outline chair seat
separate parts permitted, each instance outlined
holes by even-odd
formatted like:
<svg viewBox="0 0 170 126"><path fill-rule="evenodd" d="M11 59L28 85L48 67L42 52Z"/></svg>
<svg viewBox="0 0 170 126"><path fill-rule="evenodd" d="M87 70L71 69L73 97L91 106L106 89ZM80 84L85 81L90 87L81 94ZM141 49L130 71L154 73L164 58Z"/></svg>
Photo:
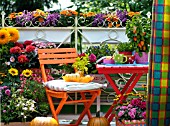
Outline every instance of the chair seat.
<svg viewBox="0 0 170 126"><path fill-rule="evenodd" d="M106 87L108 85L106 84L101 84L92 82L88 83L71 82L66 82L63 80L53 80L51 81L45 82L44 85L51 90L60 91L78 91L87 90L91 90L98 89L102 87Z"/></svg>

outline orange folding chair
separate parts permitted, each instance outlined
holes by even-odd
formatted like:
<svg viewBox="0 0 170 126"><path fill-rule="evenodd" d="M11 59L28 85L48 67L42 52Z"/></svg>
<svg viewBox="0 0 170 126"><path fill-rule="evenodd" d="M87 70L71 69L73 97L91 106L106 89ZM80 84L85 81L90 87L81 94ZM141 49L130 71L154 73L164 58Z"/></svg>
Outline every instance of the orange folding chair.
<svg viewBox="0 0 170 126"><path fill-rule="evenodd" d="M75 124L68 124L71 126L78 126L81 122L85 115L87 114L89 119L93 117L92 116L89 109L94 101L95 101L96 97L100 95L101 91L100 89L87 90L75 91L58 91L50 89L47 87L45 87L46 91L46 93L50 107L53 116L59 123L58 119L58 115L65 104L80 103L84 103L84 109L81 113L78 119ZM77 56L77 52L75 48L59 48L55 49L38 49L38 54L42 76L44 82L47 82L47 78L44 65L49 64L63 64L74 63ZM80 93L81 99L76 100L72 100L68 99L69 94L72 93L76 93L74 92ZM54 103L52 99L53 97L61 99L57 107L55 109ZM91 97L86 98L86 93L89 93Z"/></svg>

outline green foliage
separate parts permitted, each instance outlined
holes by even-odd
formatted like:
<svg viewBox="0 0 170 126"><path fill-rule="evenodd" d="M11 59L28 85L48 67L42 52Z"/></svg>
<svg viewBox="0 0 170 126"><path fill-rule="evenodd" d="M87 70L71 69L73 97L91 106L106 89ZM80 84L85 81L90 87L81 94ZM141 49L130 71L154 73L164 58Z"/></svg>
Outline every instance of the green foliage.
<svg viewBox="0 0 170 126"><path fill-rule="evenodd" d="M92 54L93 53L96 57L98 59L104 56L112 56L114 52L114 51L113 47L109 44L105 42L102 43L98 46L92 46L88 47L86 51L85 52L85 53L90 54Z"/></svg>
<svg viewBox="0 0 170 126"><path fill-rule="evenodd" d="M134 51L133 43L131 42L122 42L124 43L119 43L117 46L117 50L120 52L126 51L130 52Z"/></svg>
<svg viewBox="0 0 170 126"><path fill-rule="evenodd" d="M141 15L137 15L139 14L132 16L132 20L128 20L126 24L126 30L127 38L128 36L130 43L131 41L134 47L136 52L149 52L150 47L151 31L151 19L149 18L144 17Z"/></svg>
<svg viewBox="0 0 170 126"><path fill-rule="evenodd" d="M9 15L7 14L14 12L18 12L26 10L31 11L38 9L40 9L44 10L44 6L48 8L54 7L53 6L52 2L53 3L58 3L58 0L23 0L25 1L21 0L1 0L0 3L0 13L1 11L5 11L6 15Z"/></svg>

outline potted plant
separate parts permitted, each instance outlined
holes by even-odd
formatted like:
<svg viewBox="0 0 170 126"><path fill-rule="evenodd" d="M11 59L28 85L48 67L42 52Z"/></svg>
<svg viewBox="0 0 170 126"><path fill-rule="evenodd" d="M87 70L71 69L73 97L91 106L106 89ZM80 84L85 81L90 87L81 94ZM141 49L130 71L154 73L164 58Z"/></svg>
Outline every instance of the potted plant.
<svg viewBox="0 0 170 126"><path fill-rule="evenodd" d="M134 50L134 48L132 42L121 42L123 43L119 43L116 48L118 50L119 54L130 55L132 55L132 53Z"/></svg>
<svg viewBox="0 0 170 126"><path fill-rule="evenodd" d="M116 126L130 126L137 125L137 126L142 124L142 125L146 126L145 122L146 116L146 94L139 94L141 93L135 94L130 93L125 96L125 97L128 96L131 98L127 98L127 100L122 103L119 103L116 107L114 111L116 115Z"/></svg>
<svg viewBox="0 0 170 126"><path fill-rule="evenodd" d="M151 19L146 17L143 17L143 16L139 14L135 14L132 18L132 19L127 21L126 26L126 31L127 37L128 37L130 42L132 42L133 46L135 49L136 54L135 55L136 63L148 63L148 55L150 47L151 28Z"/></svg>
<svg viewBox="0 0 170 126"><path fill-rule="evenodd" d="M123 54L123 55L127 56L127 61L124 63L132 64L134 62L135 58L134 54L133 56L132 54L134 50L134 47L132 42L122 42L124 43L119 43L116 47L116 48L119 53L119 54Z"/></svg>

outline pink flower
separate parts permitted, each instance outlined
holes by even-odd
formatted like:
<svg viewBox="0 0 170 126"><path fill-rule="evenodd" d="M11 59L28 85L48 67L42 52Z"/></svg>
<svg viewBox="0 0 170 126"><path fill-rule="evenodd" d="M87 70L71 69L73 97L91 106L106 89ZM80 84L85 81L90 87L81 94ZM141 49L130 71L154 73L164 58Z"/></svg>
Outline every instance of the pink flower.
<svg viewBox="0 0 170 126"><path fill-rule="evenodd" d="M96 56L94 54L90 54L89 58L90 62L96 62Z"/></svg>
<svg viewBox="0 0 170 126"><path fill-rule="evenodd" d="M126 112L124 111L119 111L118 116L119 117L120 117Z"/></svg>
<svg viewBox="0 0 170 126"><path fill-rule="evenodd" d="M146 119L146 111L142 113L142 117L145 119Z"/></svg>
<svg viewBox="0 0 170 126"><path fill-rule="evenodd" d="M131 108L134 107L130 104L129 103L127 107L129 108Z"/></svg>
<svg viewBox="0 0 170 126"><path fill-rule="evenodd" d="M10 96L10 92L11 92L8 88L6 91L5 89L5 94L9 96Z"/></svg>
<svg viewBox="0 0 170 126"><path fill-rule="evenodd" d="M129 114L128 115L133 119L135 118L135 113L131 111L127 113Z"/></svg>
<svg viewBox="0 0 170 126"><path fill-rule="evenodd" d="M15 60L15 59L12 55L10 58L10 62L14 62Z"/></svg>
<svg viewBox="0 0 170 126"><path fill-rule="evenodd" d="M127 106L121 106L120 110L121 109L123 109L123 110L127 109Z"/></svg>

